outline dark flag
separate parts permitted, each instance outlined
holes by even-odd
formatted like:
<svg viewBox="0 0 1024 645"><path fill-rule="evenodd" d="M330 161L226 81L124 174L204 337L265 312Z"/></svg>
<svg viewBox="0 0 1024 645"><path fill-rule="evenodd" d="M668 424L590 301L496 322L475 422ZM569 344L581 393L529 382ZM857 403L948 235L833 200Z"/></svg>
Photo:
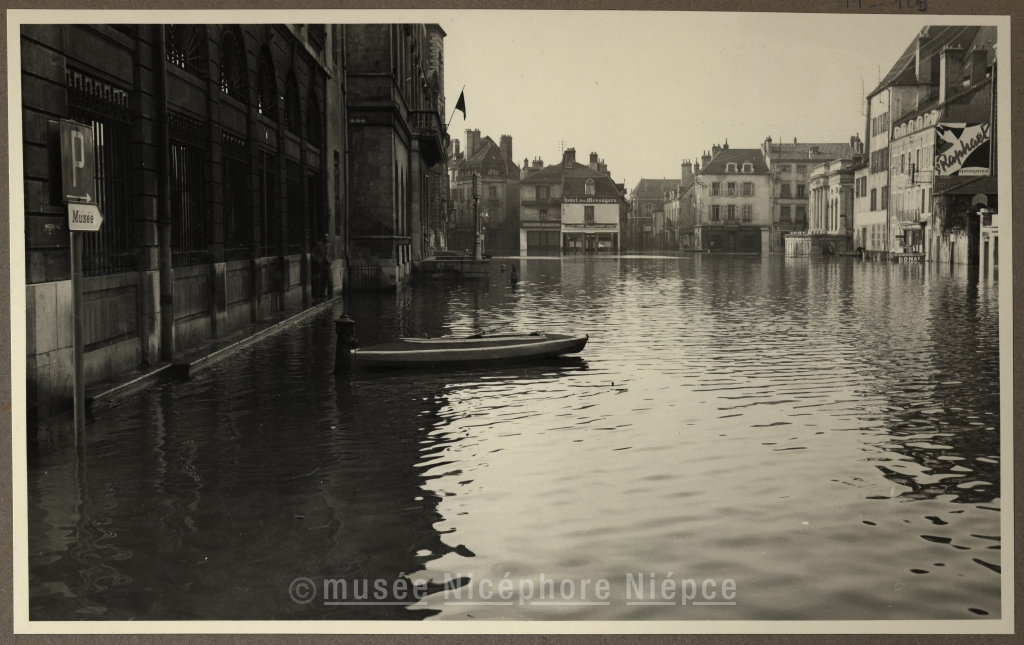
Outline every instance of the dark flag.
<svg viewBox="0 0 1024 645"><path fill-rule="evenodd" d="M464 121L466 117L466 107L464 95L464 91L460 93L460 96L454 109L463 111Z"/></svg>

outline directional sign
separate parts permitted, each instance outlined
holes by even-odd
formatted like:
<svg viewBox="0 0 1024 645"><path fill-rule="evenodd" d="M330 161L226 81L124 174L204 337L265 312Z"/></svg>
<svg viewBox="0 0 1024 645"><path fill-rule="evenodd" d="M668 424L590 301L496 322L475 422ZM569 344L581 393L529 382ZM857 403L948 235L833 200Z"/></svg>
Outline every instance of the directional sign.
<svg viewBox="0 0 1024 645"><path fill-rule="evenodd" d="M68 203L69 231L76 231L95 232L99 230L104 219L97 205L88 203Z"/></svg>
<svg viewBox="0 0 1024 645"><path fill-rule="evenodd" d="M95 202L95 149L93 131L91 127L71 121L60 120L61 159L63 194L65 202Z"/></svg>

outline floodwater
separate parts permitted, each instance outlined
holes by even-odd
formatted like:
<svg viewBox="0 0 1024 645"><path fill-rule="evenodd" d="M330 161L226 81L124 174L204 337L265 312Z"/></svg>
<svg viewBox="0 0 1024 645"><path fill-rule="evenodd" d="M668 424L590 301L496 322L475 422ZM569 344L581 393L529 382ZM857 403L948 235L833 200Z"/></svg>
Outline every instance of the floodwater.
<svg viewBox="0 0 1024 645"><path fill-rule="evenodd" d="M701 256L493 259L490 282L428 280L394 294L353 294L345 305L362 346L394 338L496 329L587 332L591 341L580 356L505 369L332 375L336 308L243 351L186 382L161 384L97 414L83 463L71 448L33 458L28 473L31 616L32 620L281 619L515 620L980 619L1000 617L1000 436L997 286L963 267L907 266L856 260ZM518 263L521 280L513 290L499 265Z"/></svg>

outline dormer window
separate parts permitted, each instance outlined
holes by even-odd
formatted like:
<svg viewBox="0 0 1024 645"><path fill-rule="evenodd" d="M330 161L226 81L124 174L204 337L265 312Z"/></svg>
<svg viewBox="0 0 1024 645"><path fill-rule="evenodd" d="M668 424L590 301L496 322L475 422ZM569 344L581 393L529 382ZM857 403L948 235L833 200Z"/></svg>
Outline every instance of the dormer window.
<svg viewBox="0 0 1024 645"><path fill-rule="evenodd" d="M738 166L734 163L728 163L726 167L726 171L729 172L736 172Z"/></svg>
<svg viewBox="0 0 1024 645"><path fill-rule="evenodd" d="M753 173L753 167L752 163L744 163L743 166L743 172L746 173Z"/></svg>
<svg viewBox="0 0 1024 645"><path fill-rule="evenodd" d="M593 179L587 179L585 183L585 195L591 196L595 194L595 184Z"/></svg>

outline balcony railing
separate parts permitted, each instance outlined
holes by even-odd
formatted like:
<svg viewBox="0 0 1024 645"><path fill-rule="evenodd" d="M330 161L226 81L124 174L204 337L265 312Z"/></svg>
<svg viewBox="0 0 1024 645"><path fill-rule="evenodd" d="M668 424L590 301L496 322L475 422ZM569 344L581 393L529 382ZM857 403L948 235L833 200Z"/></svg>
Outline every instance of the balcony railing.
<svg viewBox="0 0 1024 645"><path fill-rule="evenodd" d="M414 136L424 144L424 150L427 163L431 166L446 158L446 147L445 143L446 133L439 115L435 110L410 110L409 115L409 120Z"/></svg>

